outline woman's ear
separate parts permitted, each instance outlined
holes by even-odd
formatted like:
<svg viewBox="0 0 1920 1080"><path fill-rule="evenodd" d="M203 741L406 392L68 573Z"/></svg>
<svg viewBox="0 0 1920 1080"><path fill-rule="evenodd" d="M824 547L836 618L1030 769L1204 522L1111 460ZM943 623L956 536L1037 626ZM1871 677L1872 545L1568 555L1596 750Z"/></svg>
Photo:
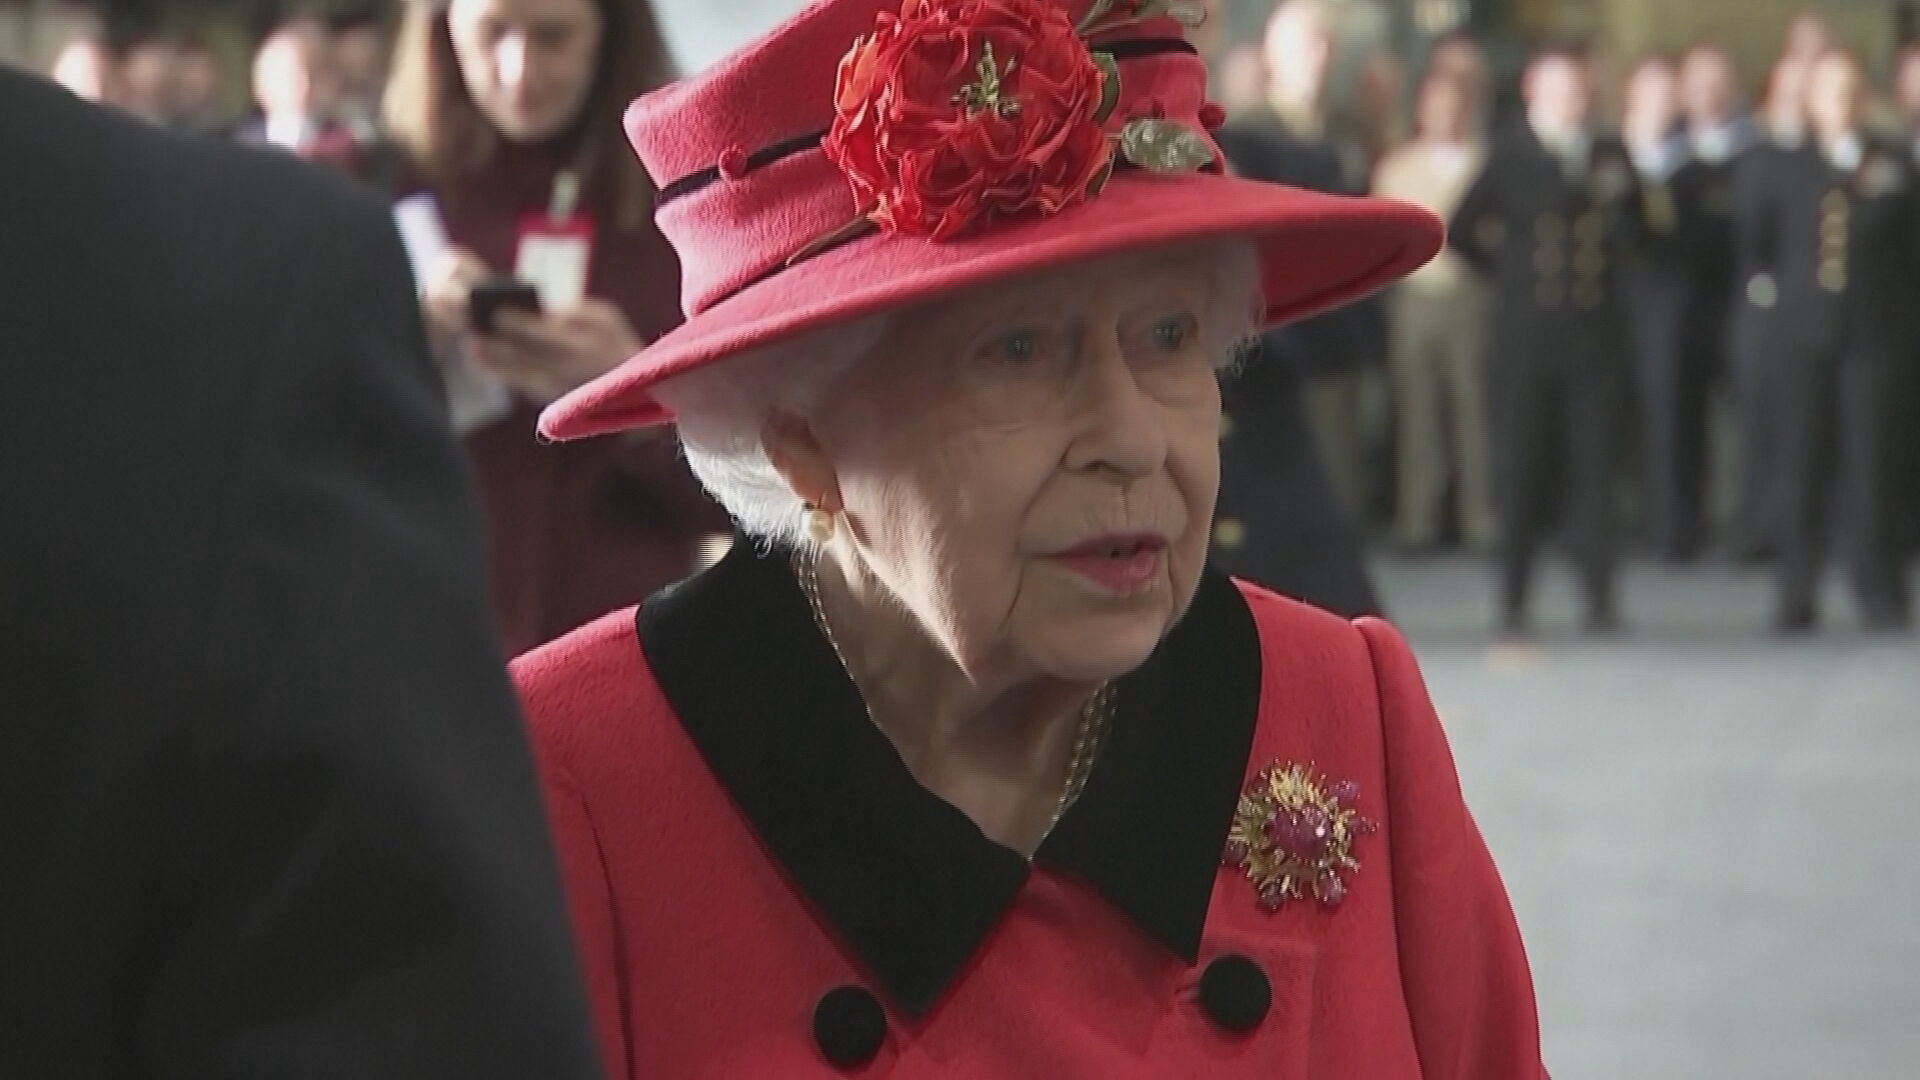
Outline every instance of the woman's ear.
<svg viewBox="0 0 1920 1080"><path fill-rule="evenodd" d="M767 421L761 433L762 443L770 462L796 496L807 505L837 514L844 508L833 464L809 422L791 413L776 412Z"/></svg>

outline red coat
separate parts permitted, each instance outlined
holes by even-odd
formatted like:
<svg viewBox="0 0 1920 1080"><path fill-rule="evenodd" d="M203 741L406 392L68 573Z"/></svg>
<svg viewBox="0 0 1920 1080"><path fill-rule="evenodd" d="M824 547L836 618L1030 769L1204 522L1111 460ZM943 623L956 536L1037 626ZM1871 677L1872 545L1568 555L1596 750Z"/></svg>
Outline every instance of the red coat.
<svg viewBox="0 0 1920 1080"><path fill-rule="evenodd" d="M514 671L529 710L602 1049L616 1077L996 1077L1533 1080L1543 1077L1530 975L1502 883L1462 800L1446 743L1408 647L1385 623L1345 620L1210 574L1188 614L1146 665L1120 682L1113 728L1084 791L1029 865L912 781L818 633L782 558L740 543L721 565L634 613L611 616L519 661ZM1264 911L1246 874L1222 858L1243 785L1273 763L1298 763L1359 786L1345 795L1379 830L1355 837L1344 902L1330 908L1306 897Z"/></svg>
<svg viewBox="0 0 1920 1080"><path fill-rule="evenodd" d="M675 440L657 431L559 445L541 442L533 429L539 408L518 398L508 416L468 433L464 440L485 515L490 587L498 630L510 656L529 649L616 608L627 607L692 570L701 538L728 528L726 515L706 497L679 456ZM452 243L471 250L499 274L513 271L520 219L547 207L556 175L568 156L559 147L500 146L488 166L456 187L433 192ZM586 292L618 304L642 341L653 339L679 323L677 257L649 219L622 229L607 193L589 185L581 203L598 225Z"/></svg>

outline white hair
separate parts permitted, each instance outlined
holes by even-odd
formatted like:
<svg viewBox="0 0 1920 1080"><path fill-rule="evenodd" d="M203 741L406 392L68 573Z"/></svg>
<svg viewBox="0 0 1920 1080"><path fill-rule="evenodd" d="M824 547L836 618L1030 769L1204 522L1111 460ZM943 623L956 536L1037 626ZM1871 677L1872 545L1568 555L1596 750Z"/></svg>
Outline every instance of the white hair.
<svg viewBox="0 0 1920 1080"><path fill-rule="evenodd" d="M770 544L799 548L811 543L804 525L805 506L771 462L761 438L769 420L779 414L808 418L840 378L881 342L895 313L885 312L737 355L669 379L653 388L653 395L675 415L679 437L690 468L703 485L733 517L744 534ZM1221 374L1228 374L1244 360L1258 323L1260 272L1257 248L1249 239L1232 238L1205 242L1209 259L1209 306L1203 317L1203 331Z"/></svg>

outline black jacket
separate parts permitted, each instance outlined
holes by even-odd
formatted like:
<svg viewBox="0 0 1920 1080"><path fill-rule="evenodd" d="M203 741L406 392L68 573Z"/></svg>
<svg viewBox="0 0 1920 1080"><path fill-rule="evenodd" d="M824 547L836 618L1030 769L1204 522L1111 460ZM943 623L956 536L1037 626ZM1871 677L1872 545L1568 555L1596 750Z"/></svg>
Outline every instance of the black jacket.
<svg viewBox="0 0 1920 1080"><path fill-rule="evenodd" d="M1619 278L1628 260L1637 256L1649 237L1644 193L1625 149L1616 139L1602 136L1591 140L1583 175L1572 177L1525 122L1515 122L1495 141L1481 174L1469 188L1451 221L1449 242L1468 264L1489 277L1497 297L1496 352L1536 353L1545 343L1575 340L1595 345L1618 332Z"/></svg>
<svg viewBox="0 0 1920 1080"><path fill-rule="evenodd" d="M1915 284L1920 281L1920 178L1905 148L1883 146L1866 139L1859 167L1843 174L1814 146L1776 151L1757 163L1749 175L1751 208L1742 218L1741 247L1754 273L1768 275L1780 330L1802 347L1829 348L1845 344L1908 353L1920 327L1920 305L1915 304Z"/></svg>
<svg viewBox="0 0 1920 1080"><path fill-rule="evenodd" d="M429 367L407 264L381 203L289 158L181 136L83 104L42 80L0 72L0 492L0 1076L25 1078L596 1077L542 813L512 695L486 624L475 517Z"/></svg>

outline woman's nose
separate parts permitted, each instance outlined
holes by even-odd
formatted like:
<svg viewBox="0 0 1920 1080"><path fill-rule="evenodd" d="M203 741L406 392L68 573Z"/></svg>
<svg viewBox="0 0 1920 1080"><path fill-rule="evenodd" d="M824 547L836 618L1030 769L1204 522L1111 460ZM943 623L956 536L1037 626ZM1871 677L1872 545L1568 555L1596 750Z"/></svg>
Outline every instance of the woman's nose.
<svg viewBox="0 0 1920 1080"><path fill-rule="evenodd" d="M1157 401L1142 388L1115 331L1108 330L1088 342L1078 403L1081 432L1072 455L1075 468L1103 470L1129 479L1150 474L1162 465L1169 449L1164 414Z"/></svg>

